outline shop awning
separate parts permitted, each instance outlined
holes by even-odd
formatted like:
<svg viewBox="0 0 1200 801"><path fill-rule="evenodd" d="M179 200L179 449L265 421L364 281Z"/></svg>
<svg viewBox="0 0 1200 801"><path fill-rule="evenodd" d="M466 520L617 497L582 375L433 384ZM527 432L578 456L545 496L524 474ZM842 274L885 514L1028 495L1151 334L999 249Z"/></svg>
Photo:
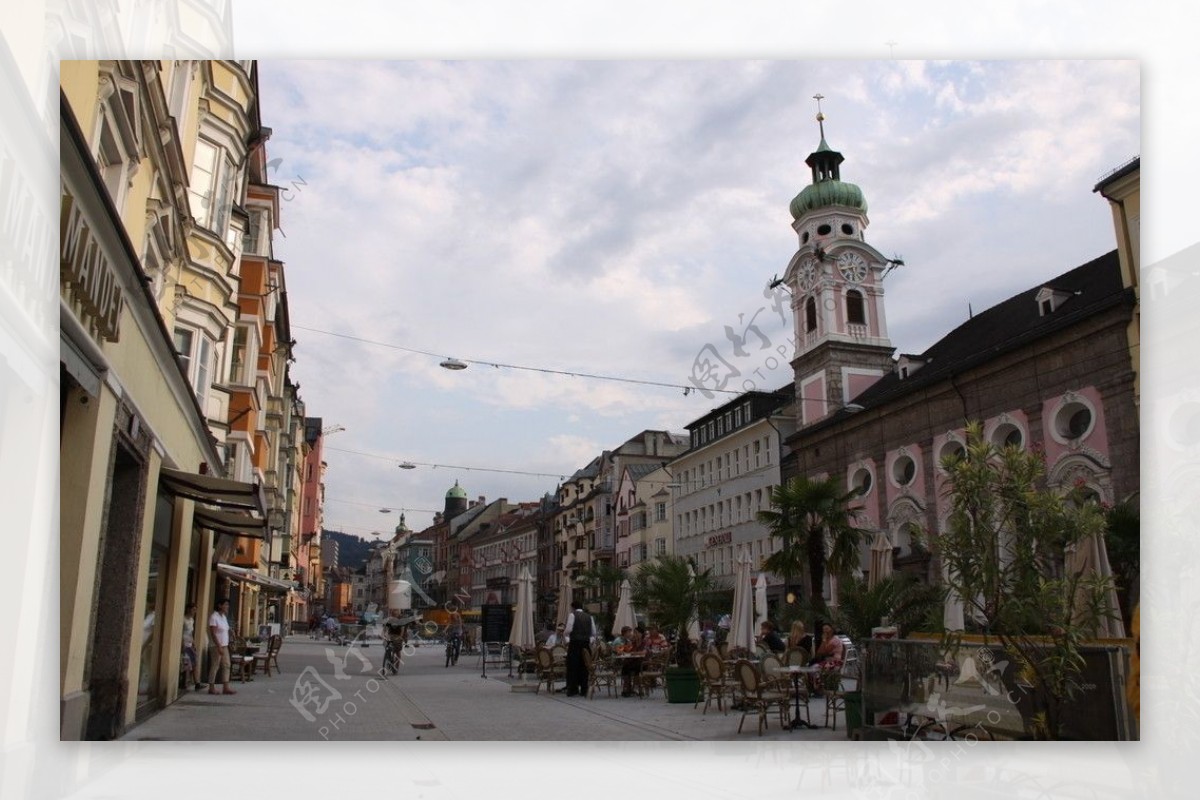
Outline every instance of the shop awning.
<svg viewBox="0 0 1200 801"><path fill-rule="evenodd" d="M217 565L218 573L232 579L259 585L268 590L281 593L296 589L295 583L272 578L258 573L250 569L222 563Z"/></svg>
<svg viewBox="0 0 1200 801"><path fill-rule="evenodd" d="M221 511L198 507L193 510L193 523L217 532L242 537L265 538L267 523L265 519L255 517L245 512L239 511Z"/></svg>
<svg viewBox="0 0 1200 801"><path fill-rule="evenodd" d="M191 473L170 468L163 466L160 471L160 482L168 491L177 496L187 498L197 502L229 509L239 509L257 512L261 516L265 516L265 505L261 485L236 481L203 474Z"/></svg>

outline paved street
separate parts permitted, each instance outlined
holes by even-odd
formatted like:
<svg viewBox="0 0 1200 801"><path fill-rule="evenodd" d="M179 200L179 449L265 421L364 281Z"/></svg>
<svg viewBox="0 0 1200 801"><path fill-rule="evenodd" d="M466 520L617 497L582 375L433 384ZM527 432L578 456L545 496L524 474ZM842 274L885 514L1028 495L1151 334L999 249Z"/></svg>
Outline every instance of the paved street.
<svg viewBox="0 0 1200 801"><path fill-rule="evenodd" d="M654 741L733 740L742 742L845 740L844 721L839 719L837 732L826 729L783 731L769 718L771 728L759 739L754 716L748 716L742 734L736 733L741 713L724 714L711 708L706 716L689 704L667 704L659 691L648 699L610 697L603 690L592 700L513 690L521 681L502 666L488 665L485 680L478 655L464 654L455 667L445 668L442 648L418 648L405 661L398 676L381 681L374 672L384 653L381 644L354 650L290 635L279 656L282 672L233 685L238 695L228 696L189 691L180 700L127 732L124 740L250 740L373 741L388 740L527 741L645 740ZM824 703L817 698L810 703L813 723L823 723Z"/></svg>

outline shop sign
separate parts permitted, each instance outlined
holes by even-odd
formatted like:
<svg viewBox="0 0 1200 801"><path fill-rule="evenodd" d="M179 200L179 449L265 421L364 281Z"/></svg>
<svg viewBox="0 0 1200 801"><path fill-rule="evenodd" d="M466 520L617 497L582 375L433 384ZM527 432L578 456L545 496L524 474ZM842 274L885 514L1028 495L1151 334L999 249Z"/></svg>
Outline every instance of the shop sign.
<svg viewBox="0 0 1200 801"><path fill-rule="evenodd" d="M117 342L119 337L119 320L123 305L123 296L111 263L72 195L65 191L62 196L60 227L61 251L61 278L72 290L76 299L103 340Z"/></svg>
<svg viewBox="0 0 1200 801"><path fill-rule="evenodd" d="M732 543L732 531L726 531L711 535L707 538L705 548L712 548L730 544Z"/></svg>

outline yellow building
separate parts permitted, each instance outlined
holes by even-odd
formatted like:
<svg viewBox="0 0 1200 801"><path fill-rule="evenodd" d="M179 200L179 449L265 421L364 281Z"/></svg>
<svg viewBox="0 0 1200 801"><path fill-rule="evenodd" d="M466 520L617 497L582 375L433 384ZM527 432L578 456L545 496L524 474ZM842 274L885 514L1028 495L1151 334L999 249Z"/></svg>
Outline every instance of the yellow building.
<svg viewBox="0 0 1200 801"><path fill-rule="evenodd" d="M1099 181L1093 191L1100 193L1111 205L1123 285L1133 288L1136 301L1133 316L1128 328L1129 345L1134 375L1134 403L1140 403L1140 168L1140 157L1135 157L1111 172Z"/></svg>
<svg viewBox="0 0 1200 801"><path fill-rule="evenodd" d="M270 239L279 205L265 179L265 129L259 123L254 62L75 61L61 64L61 299L60 638L61 738L107 739L179 696L184 608L197 602L196 645L204 653L207 617L216 599L233 591L240 606L231 623L248 635L259 622L280 621L293 584L279 569L290 562L297 471L303 460L303 408L286 372L292 355L281 263L271 257Z"/></svg>

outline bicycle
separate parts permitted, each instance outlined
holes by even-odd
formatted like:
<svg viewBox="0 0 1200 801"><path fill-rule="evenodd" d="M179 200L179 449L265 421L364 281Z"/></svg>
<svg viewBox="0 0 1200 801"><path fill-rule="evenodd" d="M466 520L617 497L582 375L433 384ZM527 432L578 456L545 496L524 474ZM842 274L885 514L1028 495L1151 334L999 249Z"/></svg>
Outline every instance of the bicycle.
<svg viewBox="0 0 1200 801"><path fill-rule="evenodd" d="M380 671L381 676L385 679L389 672L393 675L397 675L402 661L402 642L398 641L394 641L390 638L385 638L384 643L384 649L383 664Z"/></svg>
<svg viewBox="0 0 1200 801"><path fill-rule="evenodd" d="M454 634L449 634L446 640L446 661L445 665L447 668L456 663L461 651L461 639L460 635Z"/></svg>

